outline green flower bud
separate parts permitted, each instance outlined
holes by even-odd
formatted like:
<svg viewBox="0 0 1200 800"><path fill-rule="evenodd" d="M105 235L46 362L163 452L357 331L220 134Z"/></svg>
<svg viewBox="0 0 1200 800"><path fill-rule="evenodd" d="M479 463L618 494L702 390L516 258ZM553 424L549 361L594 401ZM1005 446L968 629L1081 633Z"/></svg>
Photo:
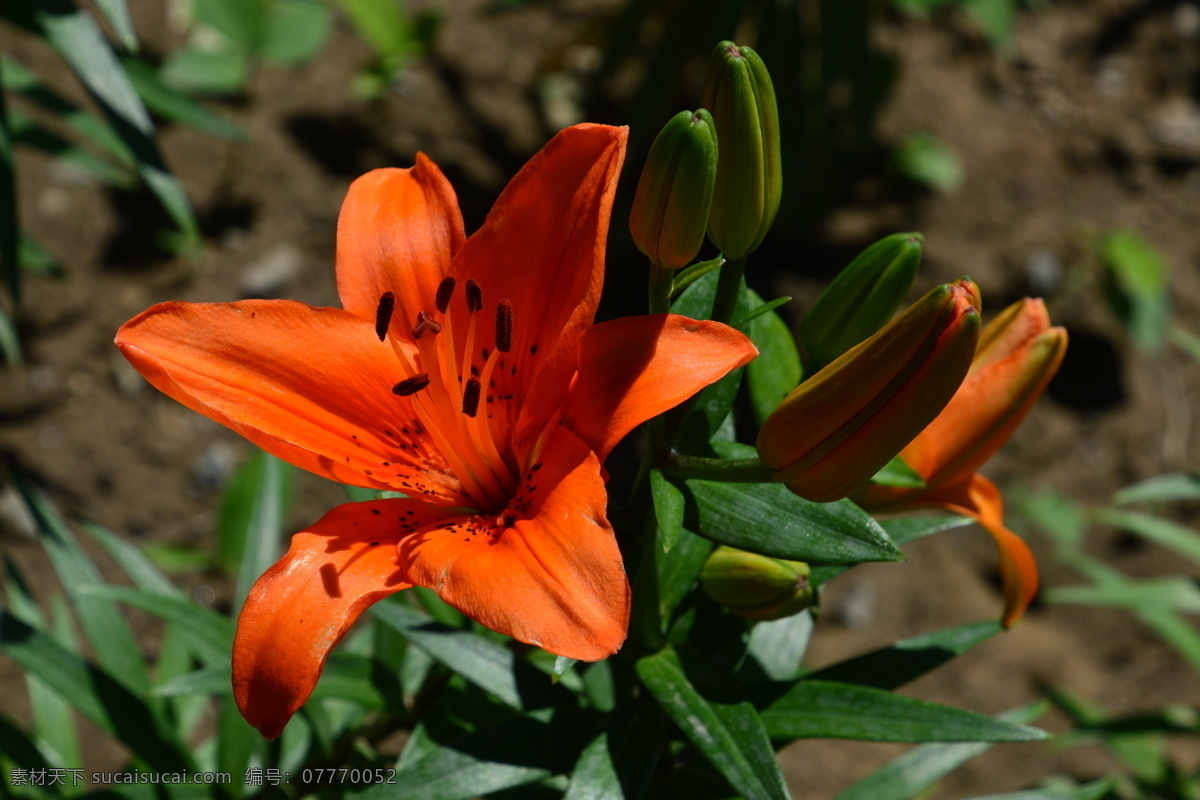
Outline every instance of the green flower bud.
<svg viewBox="0 0 1200 800"><path fill-rule="evenodd" d="M759 246L774 220L780 203L782 183L779 122L774 89L768 72L760 57L750 47L739 47L729 41L722 41L710 57L704 83L701 103L712 112L721 149L717 170L716 188L708 225L709 237L728 259L742 258Z"/></svg>
<svg viewBox="0 0 1200 800"><path fill-rule="evenodd" d="M747 619L762 620L776 619L795 614L809 607L813 601L813 590L808 583L809 567L806 563L783 560L751 553L722 545L710 555L703 568L700 577L701 586L712 599Z"/></svg>
<svg viewBox="0 0 1200 800"><path fill-rule="evenodd" d="M681 111L663 127L651 147L637 187L630 218L630 229L635 244L656 265L669 268L685 267L697 254L703 242L711 205L718 158L716 129L708 110L700 109L695 112Z"/></svg>
<svg viewBox="0 0 1200 800"><path fill-rule="evenodd" d="M866 249L838 274L821 295L806 316L800 329L800 338L809 355L809 369L819 369L872 335L888 322L901 306L918 270L921 258L923 239L919 233L899 233L883 238Z"/></svg>

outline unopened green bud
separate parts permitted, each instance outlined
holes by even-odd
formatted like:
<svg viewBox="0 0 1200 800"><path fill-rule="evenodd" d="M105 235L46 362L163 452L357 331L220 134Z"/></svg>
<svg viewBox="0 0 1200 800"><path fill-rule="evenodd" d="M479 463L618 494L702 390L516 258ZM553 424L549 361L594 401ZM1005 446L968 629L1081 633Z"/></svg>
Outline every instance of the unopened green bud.
<svg viewBox="0 0 1200 800"><path fill-rule="evenodd" d="M807 563L778 559L747 552L722 545L710 555L703 568L700 577L701 586L712 599L747 619L761 620L776 619L798 613L811 605L813 600L813 590L808 581L810 570Z"/></svg>
<svg viewBox="0 0 1200 800"><path fill-rule="evenodd" d="M726 258L740 259L758 247L773 222L779 207L782 187L779 121L774 89L768 72L760 57L750 47L740 47L729 41L722 41L709 59L702 95L702 104L712 112L720 145L715 192L708 227L709 236Z"/></svg>
<svg viewBox="0 0 1200 800"><path fill-rule="evenodd" d="M702 245L709 216L718 161L717 136L712 117L706 109L680 112L663 127L651 147L638 184L630 216L630 229L635 244L653 262L661 267L676 268L686 266L696 255Z"/></svg>
<svg viewBox="0 0 1200 800"><path fill-rule="evenodd" d="M899 233L883 238L866 249L838 274L820 296L805 317L800 329L800 338L809 355L808 367L815 370L827 364L872 335L891 319L903 303L916 275L921 259L923 239L919 233Z"/></svg>

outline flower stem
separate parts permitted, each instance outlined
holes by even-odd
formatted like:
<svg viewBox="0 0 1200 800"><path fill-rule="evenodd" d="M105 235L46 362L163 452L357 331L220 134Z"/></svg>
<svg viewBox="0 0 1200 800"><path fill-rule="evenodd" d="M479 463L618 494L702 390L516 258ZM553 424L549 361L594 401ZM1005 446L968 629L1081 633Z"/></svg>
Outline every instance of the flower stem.
<svg viewBox="0 0 1200 800"><path fill-rule="evenodd" d="M740 258L730 259L720 268L718 283L711 316L712 320L728 324L732 321L736 310L747 259L747 255Z"/></svg>
<svg viewBox="0 0 1200 800"><path fill-rule="evenodd" d="M651 262L649 269L649 313L654 314L670 312L670 301L675 273L675 271Z"/></svg>
<svg viewBox="0 0 1200 800"><path fill-rule="evenodd" d="M733 483L761 483L773 481L771 470L757 457L738 459L727 459L692 456L675 453L670 455L663 467L663 472L673 477L686 479L691 478Z"/></svg>

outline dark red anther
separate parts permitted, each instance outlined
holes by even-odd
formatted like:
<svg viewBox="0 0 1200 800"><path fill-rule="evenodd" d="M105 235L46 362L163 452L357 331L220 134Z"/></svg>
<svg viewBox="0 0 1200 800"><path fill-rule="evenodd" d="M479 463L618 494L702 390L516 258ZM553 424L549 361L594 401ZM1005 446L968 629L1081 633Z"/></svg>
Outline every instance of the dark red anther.
<svg viewBox="0 0 1200 800"><path fill-rule="evenodd" d="M384 293L381 297L377 309L375 327L375 331L380 341L384 341L390 326L390 322L395 308L395 298L393 293L389 291Z"/></svg>
<svg viewBox="0 0 1200 800"><path fill-rule="evenodd" d="M463 413L472 418L476 416L481 394L481 385L479 379L475 377L471 377L466 384L463 395L462 408Z"/></svg>
<svg viewBox="0 0 1200 800"><path fill-rule="evenodd" d="M482 291L478 284L472 279L466 280L466 299L469 312L474 313L482 309L483 305L482 300Z"/></svg>
<svg viewBox="0 0 1200 800"><path fill-rule="evenodd" d="M424 311L418 312L417 323L413 330L413 339L420 339L426 330L436 334L440 333L442 329L442 325L429 317Z"/></svg>
<svg viewBox="0 0 1200 800"><path fill-rule="evenodd" d="M441 281L437 290L435 298L435 304L438 312L444 314L447 309L455 288L456 282L454 278L448 276Z"/></svg>
<svg viewBox="0 0 1200 800"><path fill-rule="evenodd" d="M513 314L511 301L506 298L501 300L497 309L496 322L496 349L502 352L509 352L512 344Z"/></svg>
<svg viewBox="0 0 1200 800"><path fill-rule="evenodd" d="M424 373L419 373L403 380L396 384L393 388L393 392L400 396L410 396L420 391L428 386L430 382L430 377Z"/></svg>

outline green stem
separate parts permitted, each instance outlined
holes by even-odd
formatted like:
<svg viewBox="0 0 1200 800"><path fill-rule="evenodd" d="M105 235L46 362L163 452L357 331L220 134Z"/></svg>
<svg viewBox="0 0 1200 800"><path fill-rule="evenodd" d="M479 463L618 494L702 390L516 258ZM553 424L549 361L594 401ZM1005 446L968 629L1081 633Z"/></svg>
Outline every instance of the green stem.
<svg viewBox="0 0 1200 800"><path fill-rule="evenodd" d="M748 256L737 258L727 260L720 270L717 289L712 311L710 316L712 320L728 324L732 321L738 302L743 277Z"/></svg>
<svg viewBox="0 0 1200 800"><path fill-rule="evenodd" d="M772 472L759 458L729 459L713 458L685 455L675 453L670 456L663 467L664 473L677 478L691 478L733 483L763 483L773 481Z"/></svg>
<svg viewBox="0 0 1200 800"><path fill-rule="evenodd" d="M654 314L670 312L670 299L673 287L675 271L651 262L649 274L649 313Z"/></svg>

